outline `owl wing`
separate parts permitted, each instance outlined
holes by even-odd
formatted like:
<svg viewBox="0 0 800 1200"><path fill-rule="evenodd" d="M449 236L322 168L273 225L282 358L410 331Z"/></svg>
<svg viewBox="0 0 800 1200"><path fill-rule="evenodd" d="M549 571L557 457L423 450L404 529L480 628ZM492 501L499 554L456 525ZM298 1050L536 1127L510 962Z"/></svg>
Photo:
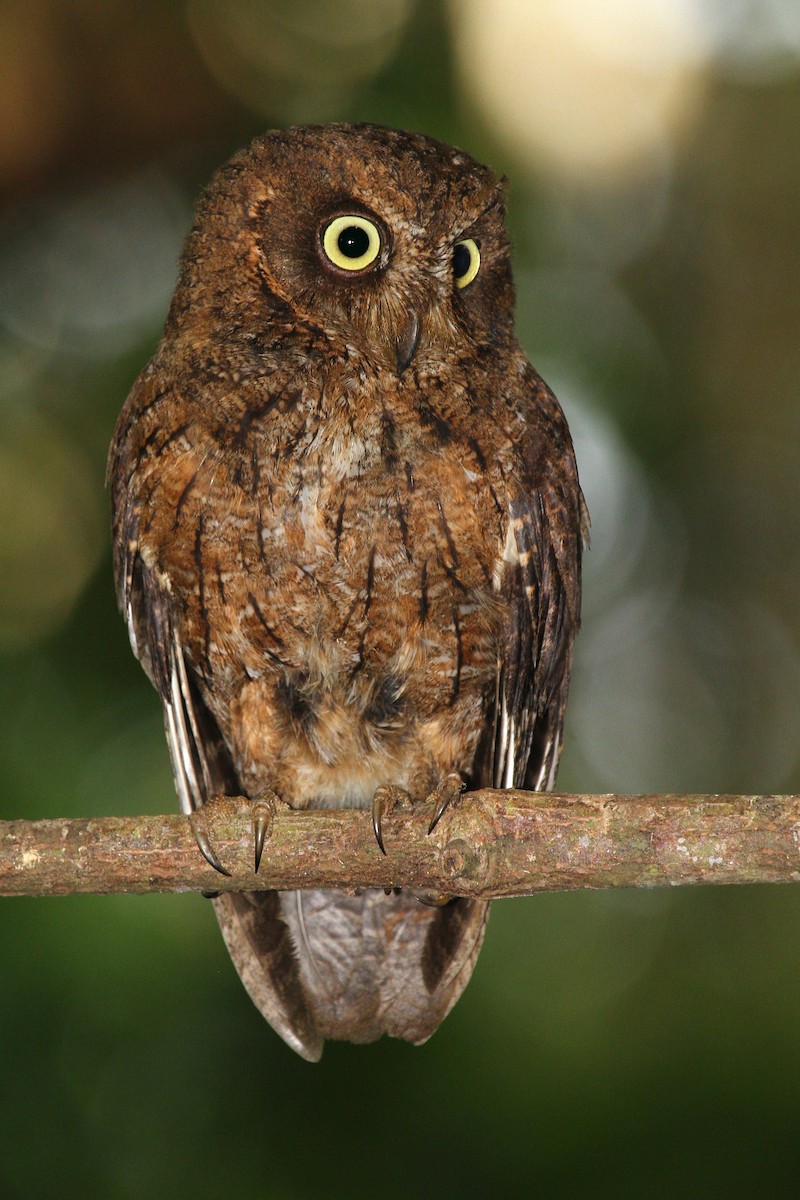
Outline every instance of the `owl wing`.
<svg viewBox="0 0 800 1200"><path fill-rule="evenodd" d="M589 517L579 484L572 443L563 414L554 396L532 371L533 403L509 492L509 520L496 583L508 604L509 618L498 664L492 740L478 774L495 786L540 790L553 788L561 748L573 643L580 619L582 545L588 541Z"/></svg>
<svg viewBox="0 0 800 1200"><path fill-rule="evenodd" d="M151 377L143 373L121 415L109 455L107 478L111 489L114 542L114 566L118 603L127 623L132 648L161 697L168 745L177 794L183 811L189 815L216 795L243 795L229 752L215 720L201 696L182 646L176 612L176 601L169 576L159 569L142 526L142 513L151 502L159 502L154 494L159 484L158 451L142 453L148 434L129 418L132 409L140 412L159 402ZM321 1056L323 1043L299 980L290 932L281 916L280 896L275 891L224 894L214 899L216 914L234 963L253 1000L270 1023L299 1054L315 1062Z"/></svg>
<svg viewBox="0 0 800 1200"><path fill-rule="evenodd" d="M131 646L162 699L167 736L176 788L183 812L192 813L215 794L238 794L235 772L216 725L202 701L187 666L176 620L176 600L169 575L159 567L157 548L147 534L145 514L168 500L158 494L163 482L164 450L172 440L166 433L159 439L144 421L134 419L175 397L157 389L153 375L147 369L136 383L120 417L109 454L107 479L111 492L115 582L119 607L126 619Z"/></svg>

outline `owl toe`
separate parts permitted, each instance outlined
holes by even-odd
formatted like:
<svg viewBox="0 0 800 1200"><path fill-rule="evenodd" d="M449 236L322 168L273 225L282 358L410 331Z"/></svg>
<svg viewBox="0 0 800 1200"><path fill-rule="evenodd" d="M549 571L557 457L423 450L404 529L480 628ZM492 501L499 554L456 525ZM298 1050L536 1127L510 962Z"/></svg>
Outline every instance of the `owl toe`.
<svg viewBox="0 0 800 1200"><path fill-rule="evenodd" d="M215 796L190 815L189 820L196 843L207 862L221 875L228 877L247 869L246 862L253 864L252 869L258 873L265 845L271 834L278 798L268 791L255 802L240 796ZM246 830L240 833L244 824ZM226 860L232 869L225 865Z"/></svg>
<svg viewBox="0 0 800 1200"><path fill-rule="evenodd" d="M428 798L434 805L434 812L428 828L428 835L432 833L445 811L453 804L463 791L465 786L463 779L457 772L449 772L440 782Z"/></svg>

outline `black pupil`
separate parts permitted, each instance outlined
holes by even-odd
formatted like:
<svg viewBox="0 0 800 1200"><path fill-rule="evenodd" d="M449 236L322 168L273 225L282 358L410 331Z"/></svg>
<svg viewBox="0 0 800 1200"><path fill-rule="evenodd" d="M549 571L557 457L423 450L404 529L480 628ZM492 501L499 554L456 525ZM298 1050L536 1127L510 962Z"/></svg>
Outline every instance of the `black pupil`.
<svg viewBox="0 0 800 1200"><path fill-rule="evenodd" d="M351 226L344 229L339 235L337 242L338 248L344 256L354 259L362 257L369 250L370 240L367 231L358 226Z"/></svg>
<svg viewBox="0 0 800 1200"><path fill-rule="evenodd" d="M471 263L471 254L469 249L464 243L456 245L453 254L453 271L456 279L462 278L469 270Z"/></svg>

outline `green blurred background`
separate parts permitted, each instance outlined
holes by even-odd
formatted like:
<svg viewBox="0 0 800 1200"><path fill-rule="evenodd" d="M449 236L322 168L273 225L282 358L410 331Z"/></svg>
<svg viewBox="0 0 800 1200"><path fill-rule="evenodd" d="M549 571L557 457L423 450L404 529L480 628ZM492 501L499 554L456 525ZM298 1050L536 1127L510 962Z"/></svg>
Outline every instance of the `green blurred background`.
<svg viewBox="0 0 800 1200"><path fill-rule="evenodd" d="M156 698L131 654L112 590L103 460L119 407L160 333L195 195L215 167L259 131L297 121L360 118L424 131L461 146L510 177L520 340L561 398L572 426L594 527L560 787L585 791L800 791L798 696L800 692L800 405L800 7L795 0L451 0L188 0L184 3L4 0L0 9L0 647L2 816L29 817L170 811L175 804ZM199 897L15 899L0 904L1 1196L266 1198L555 1196L559 1197L800 1196L800 889L787 886L557 895L496 904L476 976L459 1005L427 1047L329 1045L319 1067L297 1059L255 1013L227 958L209 906Z"/></svg>

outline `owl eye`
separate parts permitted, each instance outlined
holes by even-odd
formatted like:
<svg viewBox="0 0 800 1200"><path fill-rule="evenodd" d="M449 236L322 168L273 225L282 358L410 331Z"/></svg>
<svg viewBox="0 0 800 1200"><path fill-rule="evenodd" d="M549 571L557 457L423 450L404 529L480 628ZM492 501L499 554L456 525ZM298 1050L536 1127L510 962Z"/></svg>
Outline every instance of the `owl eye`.
<svg viewBox="0 0 800 1200"><path fill-rule="evenodd" d="M339 269L352 272L360 271L372 265L378 257L381 249L381 235L376 225L366 218L356 215L345 215L334 218L322 231L322 247L325 255L330 262Z"/></svg>
<svg viewBox="0 0 800 1200"><path fill-rule="evenodd" d="M466 239L455 244L453 252L453 274L456 286L459 290L469 285L475 278L480 268L481 261L479 247L473 239Z"/></svg>

